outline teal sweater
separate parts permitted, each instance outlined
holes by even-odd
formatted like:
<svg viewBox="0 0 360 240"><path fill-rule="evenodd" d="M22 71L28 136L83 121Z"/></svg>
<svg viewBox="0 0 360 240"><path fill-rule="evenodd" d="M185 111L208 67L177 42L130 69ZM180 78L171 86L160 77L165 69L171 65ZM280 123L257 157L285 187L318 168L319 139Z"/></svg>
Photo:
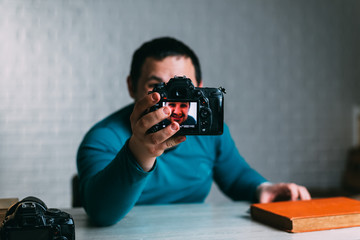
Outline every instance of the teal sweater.
<svg viewBox="0 0 360 240"><path fill-rule="evenodd" d="M235 144L230 135L228 127L224 125L224 134L220 136L187 136L187 140L173 149L167 151L156 159L153 169L149 172L143 171L127 146L127 142L131 135L131 130L129 118L134 105L132 104L111 115L98 123L86 134L78 150L77 161L78 172L80 180L80 189L83 205L87 213L94 222L99 225L109 225L114 224L124 217L135 204L199 203L204 201L210 190L213 179L225 194L234 200L241 200L256 201L256 187L267 180L250 167L240 155L237 150Z"/></svg>

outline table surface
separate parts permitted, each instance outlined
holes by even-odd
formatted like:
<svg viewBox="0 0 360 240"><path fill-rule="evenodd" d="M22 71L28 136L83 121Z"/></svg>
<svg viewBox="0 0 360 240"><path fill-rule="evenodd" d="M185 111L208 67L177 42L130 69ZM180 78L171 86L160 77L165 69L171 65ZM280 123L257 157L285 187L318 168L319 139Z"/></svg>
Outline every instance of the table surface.
<svg viewBox="0 0 360 240"><path fill-rule="evenodd" d="M345 240L360 239L360 227L347 228L303 233L288 233L259 223L251 219L249 212L249 204L244 202L236 202L219 205L205 204L180 204L166 205L136 206L118 223L109 227L96 227L90 224L85 212L82 208L63 209L74 217L76 229L76 240L90 240L125 239L129 240L138 239L163 239L170 240L177 239L181 240L186 239L208 240L215 239L219 240L232 239L276 239L278 240L293 239L297 240L320 239L332 240L333 239Z"/></svg>

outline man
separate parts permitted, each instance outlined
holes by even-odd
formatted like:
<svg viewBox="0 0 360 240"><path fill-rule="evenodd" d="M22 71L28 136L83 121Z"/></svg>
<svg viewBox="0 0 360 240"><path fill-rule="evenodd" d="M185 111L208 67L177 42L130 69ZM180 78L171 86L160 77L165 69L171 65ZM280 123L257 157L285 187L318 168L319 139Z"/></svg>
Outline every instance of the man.
<svg viewBox="0 0 360 240"><path fill-rule="evenodd" d="M128 90L135 103L128 106L111 115L98 123L87 133L79 148L77 159L77 163L80 182L80 192L85 210L93 221L99 225L110 225L115 223L125 216L135 204L155 204L203 202L210 190L213 180L225 194L234 200L240 200L270 202L278 198L287 197L292 200L301 199L311 199L306 188L292 183L271 184L247 164L237 151L235 144L230 135L228 127L224 125L224 133L220 136L180 136L174 135L180 128L179 122L174 121L166 127L154 133L147 133L148 129L171 115L171 110L167 105L144 115L145 111L160 101L160 96L157 92L148 94L158 82L166 82L174 76L186 76L192 80L195 87L202 87L201 71L198 59L192 50L180 41L170 38L158 38L144 44L134 53L129 77L127 79Z"/></svg>
<svg viewBox="0 0 360 240"><path fill-rule="evenodd" d="M169 119L169 125L171 121L172 122L177 121L180 126L183 125L193 125L196 123L195 119L191 116L189 116L190 102L166 102L165 106L166 106L170 107L171 113L170 117L167 118L168 121Z"/></svg>

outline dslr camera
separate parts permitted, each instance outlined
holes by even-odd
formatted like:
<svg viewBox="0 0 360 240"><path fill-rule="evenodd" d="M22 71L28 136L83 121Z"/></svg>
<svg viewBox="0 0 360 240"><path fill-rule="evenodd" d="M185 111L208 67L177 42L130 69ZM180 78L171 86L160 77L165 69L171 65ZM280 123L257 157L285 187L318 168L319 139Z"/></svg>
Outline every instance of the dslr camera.
<svg viewBox="0 0 360 240"><path fill-rule="evenodd" d="M160 130L164 128L174 121L178 122L180 126L180 130L175 135L221 135L223 132L224 110L224 95L225 91L222 87L216 88L202 88L194 87L191 80L185 76L182 77L177 76L171 78L167 84L163 83L158 84L148 93L159 92L161 99L157 104L150 108L150 112L158 109L167 105L171 110L171 114L169 118L162 121L149 129L147 133L152 133Z"/></svg>
<svg viewBox="0 0 360 240"><path fill-rule="evenodd" d="M40 199L33 197L27 197L11 206L8 210L0 227L0 239L3 240L75 240L75 228L74 221L71 215L55 208L48 208Z"/></svg>

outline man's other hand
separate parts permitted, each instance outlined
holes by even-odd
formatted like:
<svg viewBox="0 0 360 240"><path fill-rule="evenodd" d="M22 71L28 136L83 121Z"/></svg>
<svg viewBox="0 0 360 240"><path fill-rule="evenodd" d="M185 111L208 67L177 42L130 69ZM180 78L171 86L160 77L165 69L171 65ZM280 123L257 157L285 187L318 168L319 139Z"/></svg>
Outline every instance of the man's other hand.
<svg viewBox="0 0 360 240"><path fill-rule="evenodd" d="M264 183L259 186L257 190L259 201L261 203L267 203L277 201L281 201L290 200L294 201L299 200L310 200L311 198L310 194L307 189L303 186L298 185L294 183L278 183L274 184L270 183Z"/></svg>

